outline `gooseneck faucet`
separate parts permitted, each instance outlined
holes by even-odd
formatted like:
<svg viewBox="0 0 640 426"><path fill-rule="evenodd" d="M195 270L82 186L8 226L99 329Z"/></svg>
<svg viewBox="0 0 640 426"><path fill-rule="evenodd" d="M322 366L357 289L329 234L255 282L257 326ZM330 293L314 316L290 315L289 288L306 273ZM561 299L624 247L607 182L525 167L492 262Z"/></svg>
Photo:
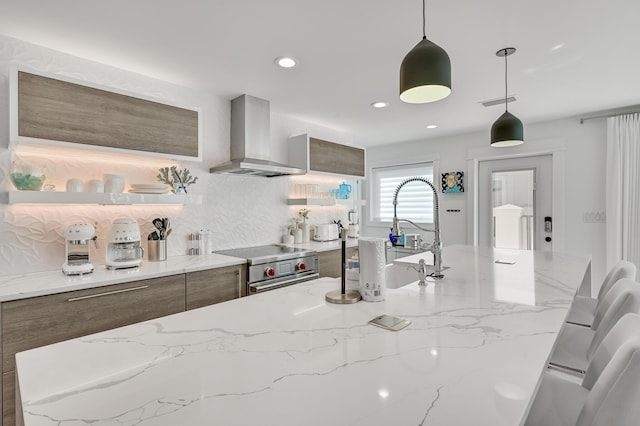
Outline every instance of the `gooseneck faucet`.
<svg viewBox="0 0 640 426"><path fill-rule="evenodd" d="M421 177L411 177L406 179L398 185L394 192L393 203L394 214L393 217L393 227L392 232L393 236L399 236L398 223L401 222L407 222L421 230L429 232L434 232L434 237L433 244L425 248L434 254L434 269L433 278L440 279L444 277L442 273L442 256L441 252L442 248L440 237L439 214L439 203L437 191L433 183L426 179ZM433 204L434 208L434 229L433 231L423 228L410 220L397 218L397 214L398 194L402 187L411 182L415 182L417 181L422 182L428 185L433 192L434 200Z"/></svg>

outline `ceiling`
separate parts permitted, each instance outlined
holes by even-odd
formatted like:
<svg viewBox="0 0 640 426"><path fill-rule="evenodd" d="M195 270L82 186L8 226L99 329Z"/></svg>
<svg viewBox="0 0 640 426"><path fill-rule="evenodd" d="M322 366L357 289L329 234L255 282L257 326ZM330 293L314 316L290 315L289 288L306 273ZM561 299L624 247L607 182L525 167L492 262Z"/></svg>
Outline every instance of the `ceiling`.
<svg viewBox="0 0 640 426"><path fill-rule="evenodd" d="M504 97L504 60L495 56L496 50L513 45L518 51L509 58L509 94L518 98L508 109L526 124L640 103L640 57L638 53L640 2L633 0L427 0L426 36L449 52L452 65L452 95L442 101L421 105L404 104L398 97L399 66L405 54L422 38L422 3L418 0L112 0L103 2L83 0L1 0L0 5L0 32L6 35L185 86L208 89L228 100L244 93L270 100L272 112L283 114L353 135L354 144L365 146L436 137L479 130L488 132L491 125L503 111L504 106L483 107L479 102ZM278 69L273 58L291 54L300 64L293 69ZM379 100L390 102L386 109L374 109L369 104ZM437 129L425 129L426 124L437 124Z"/></svg>

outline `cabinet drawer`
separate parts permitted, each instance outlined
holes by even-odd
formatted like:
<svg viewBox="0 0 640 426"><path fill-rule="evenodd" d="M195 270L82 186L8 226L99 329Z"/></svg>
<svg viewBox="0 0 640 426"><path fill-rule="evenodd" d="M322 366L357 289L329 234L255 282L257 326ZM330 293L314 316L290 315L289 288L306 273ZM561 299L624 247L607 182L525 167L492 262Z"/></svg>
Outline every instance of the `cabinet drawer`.
<svg viewBox="0 0 640 426"><path fill-rule="evenodd" d="M15 370L15 353L37 347L106 330L175 313L185 311L185 289L184 274L127 283L7 302L2 304L2 319L1 324L3 372Z"/></svg>
<svg viewBox="0 0 640 426"><path fill-rule="evenodd" d="M319 262L318 271L320 277L330 277L334 278L341 277L341 255L342 249L334 250L320 252L318 254ZM351 247L346 249L347 260L357 253L357 247Z"/></svg>
<svg viewBox="0 0 640 426"><path fill-rule="evenodd" d="M246 295L246 265L239 265L196 272L186 274L186 309L193 309L238 298Z"/></svg>

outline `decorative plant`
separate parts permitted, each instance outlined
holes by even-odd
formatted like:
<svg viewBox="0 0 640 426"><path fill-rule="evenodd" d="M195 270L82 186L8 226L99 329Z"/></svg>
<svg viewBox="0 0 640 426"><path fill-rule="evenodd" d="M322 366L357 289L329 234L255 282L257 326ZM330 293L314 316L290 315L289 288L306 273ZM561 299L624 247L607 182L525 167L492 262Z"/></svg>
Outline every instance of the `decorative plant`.
<svg viewBox="0 0 640 426"><path fill-rule="evenodd" d="M298 214L302 220L302 223L305 223L309 216L310 210L304 209L300 209L302 210L299 210Z"/></svg>
<svg viewBox="0 0 640 426"><path fill-rule="evenodd" d="M186 189L189 185L196 184L198 177L191 176L189 169L186 168L181 170L174 166L170 167L164 167L159 169L159 173L156 177L159 181L171 186L171 190L174 194Z"/></svg>

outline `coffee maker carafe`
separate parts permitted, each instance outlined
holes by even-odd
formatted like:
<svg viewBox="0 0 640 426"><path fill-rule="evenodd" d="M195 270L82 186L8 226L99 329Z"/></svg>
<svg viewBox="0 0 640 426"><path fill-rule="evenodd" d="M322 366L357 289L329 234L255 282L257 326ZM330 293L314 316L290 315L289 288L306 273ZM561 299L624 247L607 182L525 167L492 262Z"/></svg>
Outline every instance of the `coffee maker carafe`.
<svg viewBox="0 0 640 426"><path fill-rule="evenodd" d="M91 262L90 243L92 240L97 249L95 229L92 225L86 224L74 224L65 228L64 234L65 238L65 261L62 266L62 270L65 275L82 275L94 272L94 267Z"/></svg>
<svg viewBox="0 0 640 426"><path fill-rule="evenodd" d="M140 230L139 226L135 220L125 218L121 218L113 221L112 227L108 237L108 244L106 252L106 267L109 269L118 269L138 267L141 264L144 251L141 245Z"/></svg>

